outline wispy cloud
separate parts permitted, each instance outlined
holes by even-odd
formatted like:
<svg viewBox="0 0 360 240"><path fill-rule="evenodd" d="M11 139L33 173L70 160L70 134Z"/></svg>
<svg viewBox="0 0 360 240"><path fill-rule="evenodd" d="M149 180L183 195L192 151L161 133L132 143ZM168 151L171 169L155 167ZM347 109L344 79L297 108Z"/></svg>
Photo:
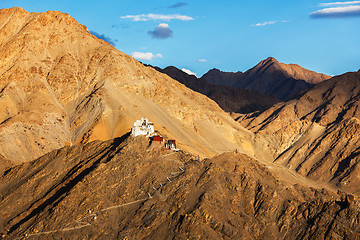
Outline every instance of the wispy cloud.
<svg viewBox="0 0 360 240"><path fill-rule="evenodd" d="M188 5L188 3L184 2L179 2L175 4L168 7L169 8L178 8L183 7Z"/></svg>
<svg viewBox="0 0 360 240"><path fill-rule="evenodd" d="M111 27L115 29L120 29L121 28L122 29L126 29L130 27L126 24L113 24Z"/></svg>
<svg viewBox="0 0 360 240"><path fill-rule="evenodd" d="M129 19L136 22L141 21L150 21L155 20L168 21L175 20L188 21L193 20L195 19L189 16L176 14L165 15L163 14L155 14L149 13L151 14L130 15L122 16L119 18L124 19Z"/></svg>
<svg viewBox="0 0 360 240"><path fill-rule="evenodd" d="M196 76L196 73L193 72L187 69L183 68L181 70L189 75L193 75Z"/></svg>
<svg viewBox="0 0 360 240"><path fill-rule="evenodd" d="M116 42L116 40L111 39L111 38L99 33L94 31L90 31L90 33L98 38L103 40L109 43L110 45L115 46L116 46L115 40Z"/></svg>
<svg viewBox="0 0 360 240"><path fill-rule="evenodd" d="M198 59L195 61L200 62L208 62L208 60L204 59Z"/></svg>
<svg viewBox="0 0 360 240"><path fill-rule="evenodd" d="M356 5L358 6L350 6L340 7L326 8L310 13L310 16L313 18L330 18L347 17L351 17L360 16L360 5Z"/></svg>
<svg viewBox="0 0 360 240"><path fill-rule="evenodd" d="M281 21L270 21L254 24L250 26L257 27L258 27L270 25L278 23L285 23L289 22L288 20L285 20Z"/></svg>
<svg viewBox="0 0 360 240"><path fill-rule="evenodd" d="M158 53L159 54L154 54L150 52L144 52L146 53L140 52L133 52L132 54L132 58L133 57L138 60L150 61L154 59L155 58L161 58L163 57L162 54Z"/></svg>
<svg viewBox="0 0 360 240"><path fill-rule="evenodd" d="M345 2L338 2L324 3L320 3L319 6L323 7L330 6L334 6L349 5L360 4L360 1L347 1Z"/></svg>
<svg viewBox="0 0 360 240"><path fill-rule="evenodd" d="M164 39L172 37L173 32L169 27L169 25L165 23L161 23L152 31L148 31L148 34L153 38L160 39Z"/></svg>

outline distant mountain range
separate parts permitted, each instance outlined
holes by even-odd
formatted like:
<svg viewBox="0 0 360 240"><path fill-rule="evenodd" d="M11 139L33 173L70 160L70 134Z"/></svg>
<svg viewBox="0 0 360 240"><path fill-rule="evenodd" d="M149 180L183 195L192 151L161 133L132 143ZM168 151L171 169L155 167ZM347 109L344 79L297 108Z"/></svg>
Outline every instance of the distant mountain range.
<svg viewBox="0 0 360 240"><path fill-rule="evenodd" d="M236 88L254 90L269 95L275 96L281 100L286 100L295 96L296 94L309 88L313 85L331 78L329 76L311 71L294 64L288 64L280 63L274 58L270 57L262 61L255 66L244 73L240 72L233 73L227 72L222 72L216 69L212 69L208 73L204 74L201 78L210 83L214 83L219 84L236 87Z"/></svg>
<svg viewBox="0 0 360 240"><path fill-rule="evenodd" d="M175 67L171 66L162 69L158 67L153 67L157 70L167 75L183 84L189 88L205 95L217 102L221 108L228 112L245 113L264 110L281 100L286 100L293 97L300 92L308 89L315 84L326 80L330 78L329 76L311 71L294 64L288 64L280 63L275 59L271 57L262 61L254 67L244 73L240 72L223 72L217 69L212 69L205 74L200 78L190 75Z"/></svg>
<svg viewBox="0 0 360 240"><path fill-rule="evenodd" d="M189 75L176 67L171 66L163 69L155 67L155 69L167 75L183 84L187 87L191 89L207 96L216 102L224 111L228 112L247 113L266 109L279 101L276 97L264 94L254 90L243 89L239 89L234 87L223 85L219 85L213 84L208 82L202 78L200 79L193 75Z"/></svg>

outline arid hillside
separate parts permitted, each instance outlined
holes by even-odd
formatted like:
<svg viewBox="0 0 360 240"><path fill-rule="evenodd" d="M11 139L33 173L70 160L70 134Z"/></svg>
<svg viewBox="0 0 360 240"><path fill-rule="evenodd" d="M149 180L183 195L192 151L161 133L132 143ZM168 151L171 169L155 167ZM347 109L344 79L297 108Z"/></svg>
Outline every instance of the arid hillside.
<svg viewBox="0 0 360 240"><path fill-rule="evenodd" d="M256 134L258 139L263 139L266 143L266 147L272 154L275 162L286 166L305 176L318 181L329 182L352 193L360 194L359 146L360 142L360 114L359 110L360 98L360 72L353 72L337 76L325 82L318 84L297 98L285 103L280 103L260 114L241 115L238 119L243 125Z"/></svg>
<svg viewBox="0 0 360 240"><path fill-rule="evenodd" d="M189 89L169 77L143 65L131 57L119 51L107 43L90 34L85 26L80 24L67 14L53 11L42 13L30 13L20 8L0 9L0 152L2 156L16 164L34 159L48 152L65 146L97 140L106 140L120 136L129 131L135 120L146 117L155 124L155 128L170 138L176 139L180 147L200 156L208 156L234 149L251 154L252 148L251 144L252 134L235 122L210 99Z"/></svg>
<svg viewBox="0 0 360 240"><path fill-rule="evenodd" d="M263 165L245 155L237 153L225 153L204 161L197 160L194 156L181 152L172 152L149 147L149 140L143 137L124 137L104 142L97 141L54 151L36 160L12 168L0 175L0 228L3 239L13 239L20 237L28 239L200 239L356 239L359 235L359 202L356 197L339 192L335 193L329 190L292 183L278 176L281 171L274 171L276 166L272 164Z"/></svg>
<svg viewBox="0 0 360 240"><path fill-rule="evenodd" d="M276 97L264 94L253 90L243 89L239 89L234 87L214 84L209 83L202 78L198 78L194 75L190 75L175 67L170 66L163 69L155 68L159 71L164 73L183 84L189 88L200 93L205 95L216 102L224 111L228 112L243 113L247 113L257 111L261 111L266 109L272 106L279 101Z"/></svg>

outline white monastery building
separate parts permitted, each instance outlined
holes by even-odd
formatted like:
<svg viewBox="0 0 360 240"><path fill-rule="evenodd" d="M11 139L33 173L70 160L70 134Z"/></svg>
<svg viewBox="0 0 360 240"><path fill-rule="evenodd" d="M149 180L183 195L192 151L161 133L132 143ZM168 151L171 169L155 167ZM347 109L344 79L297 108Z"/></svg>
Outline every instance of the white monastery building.
<svg viewBox="0 0 360 240"><path fill-rule="evenodd" d="M151 137L153 136L155 132L154 125L151 121L150 123L147 118L142 117L141 120L137 120L134 124L134 125L131 131L131 134L136 137L142 135L143 135L147 137Z"/></svg>

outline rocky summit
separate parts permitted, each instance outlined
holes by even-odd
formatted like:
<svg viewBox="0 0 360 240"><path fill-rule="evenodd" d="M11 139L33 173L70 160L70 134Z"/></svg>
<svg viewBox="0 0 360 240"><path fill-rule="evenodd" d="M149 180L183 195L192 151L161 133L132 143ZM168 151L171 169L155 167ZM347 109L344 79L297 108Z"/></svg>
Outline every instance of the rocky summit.
<svg viewBox="0 0 360 240"><path fill-rule="evenodd" d="M260 62L255 66L244 73L239 72L237 73L232 73L222 72L218 70L211 70L201 78L210 83L215 83L219 84L230 85L237 88L244 89L254 90L265 94L274 96L281 100L287 100L293 97L300 92L308 89L315 84L322 82L330 78L330 76L312 71L295 64L287 64L278 62L275 58L270 57Z"/></svg>

